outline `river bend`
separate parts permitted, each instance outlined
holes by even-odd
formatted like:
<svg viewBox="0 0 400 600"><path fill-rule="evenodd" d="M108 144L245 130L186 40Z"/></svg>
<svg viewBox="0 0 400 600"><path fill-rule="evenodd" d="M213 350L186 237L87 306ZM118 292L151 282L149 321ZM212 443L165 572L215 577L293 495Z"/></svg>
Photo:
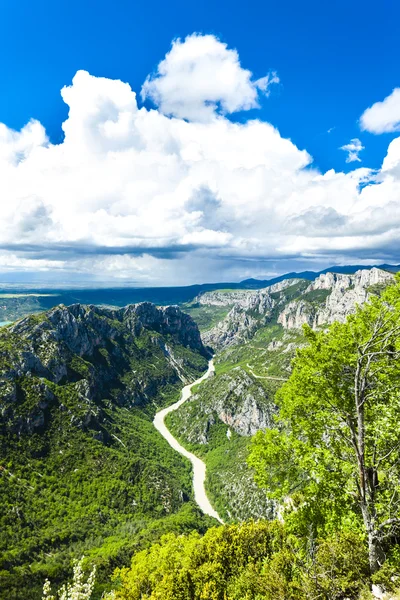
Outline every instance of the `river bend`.
<svg viewBox="0 0 400 600"><path fill-rule="evenodd" d="M214 371L214 366L212 358L209 362L207 372L201 377L194 382L186 386L182 390L180 400L168 407L157 412L154 418L153 423L155 427L166 440L172 448L192 462L193 470L193 479L194 499L202 512L216 519L221 523L223 522L219 515L212 506L207 496L205 488L206 466L204 462L193 454L184 448L169 431L165 423L165 417L170 413L176 410L192 396L192 387L209 377Z"/></svg>

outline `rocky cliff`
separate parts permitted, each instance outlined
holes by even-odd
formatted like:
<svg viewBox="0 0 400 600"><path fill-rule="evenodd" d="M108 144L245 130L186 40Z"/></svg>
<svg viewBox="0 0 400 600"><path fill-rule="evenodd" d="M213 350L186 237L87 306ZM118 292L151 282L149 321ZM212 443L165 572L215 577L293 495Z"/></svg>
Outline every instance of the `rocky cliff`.
<svg viewBox="0 0 400 600"><path fill-rule="evenodd" d="M274 403L268 396L264 388L241 367L236 367L227 373L212 377L203 383L189 402L183 405L174 413L172 420L176 423L180 423L179 430L188 442L193 443L207 444L212 426L219 420L241 436L252 436L260 429L264 429L271 426L275 409Z"/></svg>
<svg viewBox="0 0 400 600"><path fill-rule="evenodd" d="M331 273L322 274L313 282L309 285L300 297L286 306L279 314L278 321L285 328L299 328L307 322L314 329L331 323L335 321L344 322L347 316L355 311L355 307L366 302L371 293L393 281L393 274L377 268L373 268L369 270L361 270L351 275ZM325 292L327 297L323 301L323 295L317 292Z"/></svg>
<svg viewBox="0 0 400 600"><path fill-rule="evenodd" d="M206 292L196 297L195 300L198 304L213 306L232 306L239 307L248 310L255 310L259 312L263 310L264 299L265 297L282 291L300 282L300 279L287 279L259 290L231 290Z"/></svg>
<svg viewBox="0 0 400 600"><path fill-rule="evenodd" d="M234 304L227 316L213 328L203 333L202 337L205 344L217 350L231 345L245 342L251 338L260 325L265 324L281 297L285 297L285 291L302 282L296 279L290 279L272 285L264 289L251 291L250 290L230 293L209 292L199 297L199 302L210 305L223 302L227 305Z"/></svg>
<svg viewBox="0 0 400 600"><path fill-rule="evenodd" d="M286 329L299 329L306 323L315 328L329 324L336 320L342 321L355 310L357 304L361 305L367 300L370 294L385 286L393 280L393 274L377 268L361 270L351 275L332 273L321 274L312 284L306 280L293 279L280 282L262 290L233 292L211 292L199 297L199 302L204 304L223 303L233 305L226 317L214 327L202 334L204 343L218 350L250 340L258 329L274 322L280 324Z"/></svg>
<svg viewBox="0 0 400 600"><path fill-rule="evenodd" d="M176 307L158 308L148 302L115 310L86 305L59 306L45 313L26 318L0 331L0 393L1 423L15 428L22 433L43 430L50 417L51 407L57 405L59 409L71 411L71 421L84 428L93 427L98 430L101 438L103 403L112 401L120 405L132 406L152 401L165 386L189 381L206 367L206 352L201 340L199 331L193 320Z"/></svg>

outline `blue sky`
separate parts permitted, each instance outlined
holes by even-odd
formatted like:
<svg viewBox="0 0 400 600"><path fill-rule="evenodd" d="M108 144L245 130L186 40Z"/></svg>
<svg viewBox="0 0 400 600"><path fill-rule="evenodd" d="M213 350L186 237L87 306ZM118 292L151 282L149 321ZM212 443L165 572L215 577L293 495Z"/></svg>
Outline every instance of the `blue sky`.
<svg viewBox="0 0 400 600"><path fill-rule="evenodd" d="M365 146L362 156L364 163L373 168L378 168L386 151L389 135L383 138L360 132L356 122L365 108L387 96L399 83L400 4L394 0L385 0L378 6L373 0L343 0L326 3L319 0L267 2L217 2L155 1L151 2L75 0L65 2L19 0L14 2L7 0L1 6L0 65L0 81L3 92L0 97L0 121L19 130L32 116L43 123L54 142L61 141L61 122L66 118L67 108L60 98L60 88L69 83L77 70L84 69L94 75L121 79L137 90L169 48L172 39L196 32L214 34L239 51L242 65L258 76L272 68L279 73L282 85L255 115L278 127L283 136L289 137L301 148L307 148L321 169L347 169L345 154L337 149L354 137L359 137Z"/></svg>
<svg viewBox="0 0 400 600"><path fill-rule="evenodd" d="M65 2L10 0L1 3L0 57L0 123L7 125L7 160L21 171L10 175L8 194L22 220L7 212L10 240L1 241L0 278L12 277L71 278L82 271L81 278L111 279L119 274L126 280L145 285L273 275L284 270L325 267L334 262L397 261L393 224L383 224L383 213L393 212L398 190L385 178L386 201L381 204L369 194L358 195L365 184L371 189L383 183L361 169L380 169L391 141L399 139L396 122L380 133L372 126L361 130L359 120L366 109L390 96L399 83L400 5L394 1L333 1L240 2L147 2L72 0ZM154 73L176 38L183 40L194 33L211 36L230 51L237 49L242 70L249 70L257 97L246 110L215 112L224 122L245 125L254 118L278 129L282 152L271 137L271 154L281 156L289 139L295 149L291 166L275 158L267 171L293 180L293 188L281 190L272 205L262 204L278 187L266 172L263 192L248 199L248 210L254 218L247 226L237 198L225 187L226 175L200 178L196 170L189 182L181 174L173 183L186 190L188 198L181 198L179 206L196 206L183 214L181 237L154 229L139 243L140 234L129 237L129 223L143 217L132 196L138 179L131 180L116 201L118 184L110 177L106 200L97 205L87 192L75 201L84 215L92 214L85 229L75 235L60 229L61 209L53 206L50 196L59 193L55 182L51 192L35 180L20 189L14 181L29 181L38 157L28 158L33 143L14 138L11 130L18 132L32 119L39 121L43 130L26 134L35 138L34 147L51 147L36 172L56 172L53 155L64 143L62 124L68 120L68 108L59 91L70 84L77 71L84 70L96 78L126 81L137 94L138 107L155 108L164 121L172 116L191 122L192 116L163 108L157 83L142 102L139 94L147 75ZM69 123L70 140L84 139L89 116L71 119L85 105L86 90L98 84L93 80L74 85ZM325 182L319 200L315 200L318 177L306 185L304 171L315 169L322 175L333 168L336 182ZM116 88L92 95L116 112L126 110ZM346 162L347 152L340 149L355 139L360 141L359 161ZM275 71L280 80L263 93L256 81ZM285 240L274 238L267 226L271 220L285 231ZM172 182L160 184L156 194L163 194L162 207L168 202ZM139 185L147 190L165 162L160 156L148 182ZM258 160L269 162L270 151L265 146L262 159L255 157L250 169L257 169ZM96 275L88 268L87 255L94 256L99 264ZM231 135L223 139L214 128L222 155ZM190 148L197 144L198 127L192 124ZM235 164L235 174L246 162L246 148ZM271 241L264 245L259 212L266 219L265 236ZM104 242L100 241L124 219L125 225ZM380 225L373 233L366 225L372 217ZM94 174L92 162L85 176L79 173L86 183ZM282 216L276 205L291 197ZM200 102L225 102L222 97L202 98ZM393 144L389 164L398 165ZM115 144L104 149L108 156L117 149ZM19 156L32 164L20 166ZM64 147L73 156L72 142ZM142 221L139 230L147 230L147 221ZM97 149L86 147L85 157ZM302 210L294 210L297 196ZM127 140L118 152L126 152ZM209 161L203 167L212 173ZM350 215L345 205L355 208ZM246 235L240 225L252 231Z"/></svg>

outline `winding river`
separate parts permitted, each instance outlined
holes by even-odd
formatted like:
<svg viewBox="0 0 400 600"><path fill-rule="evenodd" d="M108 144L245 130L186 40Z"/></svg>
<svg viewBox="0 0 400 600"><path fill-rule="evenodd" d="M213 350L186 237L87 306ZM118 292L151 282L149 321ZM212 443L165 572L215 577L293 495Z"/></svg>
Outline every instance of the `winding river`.
<svg viewBox="0 0 400 600"><path fill-rule="evenodd" d="M206 379L215 370L212 358L209 362L207 371L204 375L194 382L184 387L182 391L180 400L172 405L156 413L153 423L156 428L166 440L172 448L188 459L189 459L193 467L193 479L194 499L202 512L216 519L221 523L223 522L219 515L212 506L207 496L205 488L206 466L204 462L193 454L185 449L170 432L165 424L165 417L171 412L176 410L192 396L192 387Z"/></svg>

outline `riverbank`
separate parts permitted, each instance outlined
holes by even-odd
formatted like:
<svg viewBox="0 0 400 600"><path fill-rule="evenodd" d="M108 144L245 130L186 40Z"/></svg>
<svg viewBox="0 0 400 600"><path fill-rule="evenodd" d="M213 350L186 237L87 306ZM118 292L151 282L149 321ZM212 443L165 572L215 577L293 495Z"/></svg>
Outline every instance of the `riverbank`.
<svg viewBox="0 0 400 600"><path fill-rule="evenodd" d="M216 519L221 523L223 523L221 518L212 506L207 496L205 488L206 466L204 462L192 453L186 450L169 431L165 423L165 417L170 413L176 410L192 396L192 388L203 381L215 371L212 358L209 362L207 372L199 379L183 388L180 400L172 405L156 413L153 422L155 427L166 440L172 448L188 459L192 463L193 471L193 479L194 499L202 512Z"/></svg>

